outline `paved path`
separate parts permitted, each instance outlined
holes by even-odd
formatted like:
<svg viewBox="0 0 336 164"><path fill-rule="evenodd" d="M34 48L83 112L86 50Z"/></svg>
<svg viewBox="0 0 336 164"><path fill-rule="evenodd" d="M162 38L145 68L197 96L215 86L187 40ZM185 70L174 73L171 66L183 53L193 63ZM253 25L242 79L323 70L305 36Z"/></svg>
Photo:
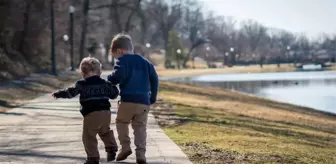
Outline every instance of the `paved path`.
<svg viewBox="0 0 336 164"><path fill-rule="evenodd" d="M0 164L60 164L75 164L82 163L85 159L85 152L81 141L82 117L79 112L79 107L78 98L64 100L55 100L50 96L43 96L32 101L28 104L22 107L11 110L6 113L0 113ZM192 164L186 156L175 143L170 140L157 125L152 115L150 115L148 125L148 152L147 150L148 163L155 164L171 163L178 164ZM99 140L99 146L101 157L101 163L106 163L106 159L103 144ZM135 163L135 157L133 153L128 160L122 163ZM115 118L116 103L114 100L112 103L113 118ZM115 129L114 121L111 126Z"/></svg>

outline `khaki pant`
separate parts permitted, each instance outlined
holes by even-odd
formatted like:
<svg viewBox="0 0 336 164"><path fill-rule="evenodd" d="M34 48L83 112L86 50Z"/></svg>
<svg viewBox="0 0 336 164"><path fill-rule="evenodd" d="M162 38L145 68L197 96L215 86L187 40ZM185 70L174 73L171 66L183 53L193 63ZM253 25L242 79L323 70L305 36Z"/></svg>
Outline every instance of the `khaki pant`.
<svg viewBox="0 0 336 164"><path fill-rule="evenodd" d="M111 111L106 110L102 111L99 111L93 112L89 114L84 117L83 126L83 131L82 138L85 149L88 159L95 160L99 160L98 142L96 136L98 134L103 142L104 143L106 152L117 152L118 149L116 141L113 132L114 131L110 129L111 117Z"/></svg>
<svg viewBox="0 0 336 164"><path fill-rule="evenodd" d="M119 140L122 148L121 151L124 152L129 151L131 150L129 133L129 129L128 127L131 122L132 126L132 127L134 131L134 143L136 147L136 156L137 160L146 160L145 154L146 152L146 142L147 134L146 130L147 126L147 121L148 115L150 108L149 106L140 104L130 103L121 102L118 107L117 117L116 120L116 124L118 135Z"/></svg>

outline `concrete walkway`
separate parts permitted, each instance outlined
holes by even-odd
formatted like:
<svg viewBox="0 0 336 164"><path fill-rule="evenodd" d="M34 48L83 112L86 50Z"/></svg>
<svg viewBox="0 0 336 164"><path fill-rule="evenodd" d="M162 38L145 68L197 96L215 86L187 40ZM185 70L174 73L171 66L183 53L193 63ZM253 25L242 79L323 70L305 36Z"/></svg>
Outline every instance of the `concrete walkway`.
<svg viewBox="0 0 336 164"><path fill-rule="evenodd" d="M79 111L79 105L78 98L63 100L54 100L49 94L34 100L22 107L11 110L6 113L0 113L0 164L52 164L74 164L83 163L86 157L81 140L82 124L82 117ZM153 116L150 113L148 125L148 149L147 153L148 163L155 164L171 163L178 164L191 164L187 157L175 143L166 136L156 123ZM99 148L101 156L101 163L107 163L103 144L99 139ZM119 163L135 163L134 152L127 161ZM113 120L115 120L116 102L112 102ZM115 131L115 122L111 126Z"/></svg>

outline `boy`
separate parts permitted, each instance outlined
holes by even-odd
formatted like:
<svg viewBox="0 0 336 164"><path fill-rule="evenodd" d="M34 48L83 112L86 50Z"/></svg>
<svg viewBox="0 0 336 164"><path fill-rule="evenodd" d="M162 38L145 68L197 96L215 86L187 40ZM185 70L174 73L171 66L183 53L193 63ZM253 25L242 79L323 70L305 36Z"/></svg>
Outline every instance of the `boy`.
<svg viewBox="0 0 336 164"><path fill-rule="evenodd" d="M74 87L72 87L54 92L53 95L56 98L72 98L80 94L80 99L81 109L80 111L84 118L83 123L83 128L82 139L87 155L87 159L85 164L99 164L99 158L100 160L99 152L97 146L97 142L96 135L98 134L104 143L107 154L107 161L111 161L115 160L116 153L118 149L113 132L110 128L111 117L110 104L109 99L117 99L119 92L117 88L109 82L106 81L100 77L101 73L101 65L99 61L95 58L87 57L82 60L80 64L81 73L84 79L77 81Z"/></svg>
<svg viewBox="0 0 336 164"><path fill-rule="evenodd" d="M111 53L113 57L117 59L117 61L112 74L108 76L108 80L114 85L119 84L121 98L117 113L116 124L119 140L122 148L117 157L117 161L125 160L132 152L130 145L130 141L128 125L131 123L134 131L134 142L136 146L136 160L138 164L146 164L146 159L145 155L146 149L146 140L147 136L146 131L147 120L150 104L155 104L158 90L158 77L153 65L148 60L141 56L133 53L133 44L130 36L121 34L117 34L113 39L111 45Z"/></svg>

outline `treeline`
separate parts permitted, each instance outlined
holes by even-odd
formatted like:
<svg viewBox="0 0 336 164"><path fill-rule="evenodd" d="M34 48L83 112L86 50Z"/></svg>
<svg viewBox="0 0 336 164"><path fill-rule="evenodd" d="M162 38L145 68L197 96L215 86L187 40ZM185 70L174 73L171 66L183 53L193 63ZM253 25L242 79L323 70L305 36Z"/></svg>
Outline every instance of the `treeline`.
<svg viewBox="0 0 336 164"><path fill-rule="evenodd" d="M136 44L136 51L145 54L147 49L145 45L149 43L151 49L163 49L166 53L165 67L171 67L172 63L176 63L182 67L186 67L187 61L199 56L210 62L221 62L228 65L256 63L264 62L275 63L315 61L321 57L325 60L335 61L336 34L322 34L318 39L310 40L306 35L293 33L285 30L266 27L258 22L251 20L239 22L232 17L215 15L211 12L205 13L200 2L196 0L55 0L51 7L50 0L0 0L0 35L0 78L12 78L25 75L31 72L42 71L49 71L51 66L50 53L51 46L50 39L50 9L53 8L55 13L56 54L57 66L59 70L69 67L69 44L63 40L63 36L69 33L69 6L73 5L76 9L74 15L75 32L74 36L75 60L77 64L80 58L88 55L88 50L94 50L93 45L100 43L107 47L114 34L121 32L130 34ZM178 53L177 49L182 50Z"/></svg>

